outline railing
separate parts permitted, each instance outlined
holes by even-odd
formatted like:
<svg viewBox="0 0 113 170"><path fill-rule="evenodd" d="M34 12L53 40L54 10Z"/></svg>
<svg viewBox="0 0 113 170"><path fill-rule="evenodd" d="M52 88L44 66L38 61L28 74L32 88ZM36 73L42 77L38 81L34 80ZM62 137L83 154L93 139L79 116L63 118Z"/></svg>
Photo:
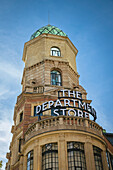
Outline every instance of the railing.
<svg viewBox="0 0 113 170"><path fill-rule="evenodd" d="M27 141L34 136L39 135L39 134L53 131L64 130L75 130L79 131L78 130L86 132L90 132L100 136L102 136L102 127L100 126L95 122L91 120L90 120L87 118L67 116L55 116L57 117L52 117L44 119L40 121L35 122L34 124L30 126L25 134L25 142Z"/></svg>

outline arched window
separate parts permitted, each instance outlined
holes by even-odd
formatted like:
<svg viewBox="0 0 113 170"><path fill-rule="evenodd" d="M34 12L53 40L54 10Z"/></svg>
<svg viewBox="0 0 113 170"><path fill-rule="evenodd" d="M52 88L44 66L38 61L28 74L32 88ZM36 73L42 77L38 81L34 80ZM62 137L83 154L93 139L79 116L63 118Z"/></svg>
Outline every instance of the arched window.
<svg viewBox="0 0 113 170"><path fill-rule="evenodd" d="M51 56L61 56L60 51L60 49L56 47L52 47L51 50Z"/></svg>
<svg viewBox="0 0 113 170"><path fill-rule="evenodd" d="M86 164L84 150L84 144L79 142L68 142L67 145L67 150L68 156L67 154L68 158L68 169L71 170L75 169L78 170L86 170Z"/></svg>
<svg viewBox="0 0 113 170"><path fill-rule="evenodd" d="M27 155L27 170L33 170L33 151L34 150L30 151Z"/></svg>
<svg viewBox="0 0 113 170"><path fill-rule="evenodd" d="M61 76L60 72L59 72L55 70L54 70L52 71L51 72L51 85L56 85L61 86L62 85L61 80Z"/></svg>
<svg viewBox="0 0 113 170"><path fill-rule="evenodd" d="M56 143L51 143L44 145L42 148L42 170L58 170L58 144Z"/></svg>

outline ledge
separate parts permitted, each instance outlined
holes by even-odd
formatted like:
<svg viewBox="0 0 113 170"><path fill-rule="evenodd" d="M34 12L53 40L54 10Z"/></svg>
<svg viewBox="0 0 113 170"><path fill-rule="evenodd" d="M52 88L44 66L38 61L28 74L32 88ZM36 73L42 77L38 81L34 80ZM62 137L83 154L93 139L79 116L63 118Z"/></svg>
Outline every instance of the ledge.
<svg viewBox="0 0 113 170"><path fill-rule="evenodd" d="M100 126L95 122L86 118L70 116L55 116L57 117L52 117L44 119L40 121L35 122L34 124L29 127L25 134L25 143L33 137L39 135L43 133L51 132L55 131L68 130L80 131L88 133L92 133L102 138L103 137L102 132L102 127Z"/></svg>

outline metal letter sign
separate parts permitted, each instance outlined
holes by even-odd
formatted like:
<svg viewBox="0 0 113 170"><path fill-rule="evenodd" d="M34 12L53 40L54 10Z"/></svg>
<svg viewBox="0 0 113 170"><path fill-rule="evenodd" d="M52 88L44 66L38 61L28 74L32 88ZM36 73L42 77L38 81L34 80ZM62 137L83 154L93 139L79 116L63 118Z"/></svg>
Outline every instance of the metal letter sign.
<svg viewBox="0 0 113 170"><path fill-rule="evenodd" d="M80 92L76 91L65 90L62 90L58 91L58 99L55 101L50 100L50 101L45 102L41 105L36 106L36 114L39 115L45 111L50 110L52 110L55 117L56 116L62 115L67 116L76 116L89 118L89 114L93 116L94 120L94 122L97 118L95 109L93 108L92 107L88 102L84 102L84 99L82 99L82 94Z"/></svg>

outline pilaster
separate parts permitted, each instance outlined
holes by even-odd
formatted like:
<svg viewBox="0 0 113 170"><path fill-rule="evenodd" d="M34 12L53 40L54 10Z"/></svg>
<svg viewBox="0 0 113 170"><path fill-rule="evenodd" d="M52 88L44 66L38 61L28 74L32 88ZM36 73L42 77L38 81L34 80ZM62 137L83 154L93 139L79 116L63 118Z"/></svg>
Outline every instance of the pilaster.
<svg viewBox="0 0 113 170"><path fill-rule="evenodd" d="M58 161L59 159L59 170L68 170L67 165L66 151L65 135L64 133L60 133L59 136L59 137L58 152L59 150L58 155L58 159L59 157Z"/></svg>
<svg viewBox="0 0 113 170"><path fill-rule="evenodd" d="M26 154L23 158L24 162L23 163L23 170L27 170L27 157Z"/></svg>
<svg viewBox="0 0 113 170"><path fill-rule="evenodd" d="M106 151L103 150L102 153L102 158L103 170L108 170L108 165L106 155Z"/></svg>
<svg viewBox="0 0 113 170"><path fill-rule="evenodd" d="M41 164L42 166L42 148L39 143L37 146L38 151L37 154L38 158L37 163L38 170L41 170L42 169Z"/></svg>
<svg viewBox="0 0 113 170"><path fill-rule="evenodd" d="M84 145L85 149L84 147L85 153L86 164L87 170L96 170L95 165L94 159L93 148L91 141L91 137L86 137L85 147Z"/></svg>
<svg viewBox="0 0 113 170"><path fill-rule="evenodd" d="M38 158L39 156L39 150L38 149L39 145L39 141L37 140L35 141L34 152L34 160L33 169L36 170L38 169L38 164L40 163Z"/></svg>
<svg viewBox="0 0 113 170"><path fill-rule="evenodd" d="M23 170L23 156L20 157L19 170Z"/></svg>

